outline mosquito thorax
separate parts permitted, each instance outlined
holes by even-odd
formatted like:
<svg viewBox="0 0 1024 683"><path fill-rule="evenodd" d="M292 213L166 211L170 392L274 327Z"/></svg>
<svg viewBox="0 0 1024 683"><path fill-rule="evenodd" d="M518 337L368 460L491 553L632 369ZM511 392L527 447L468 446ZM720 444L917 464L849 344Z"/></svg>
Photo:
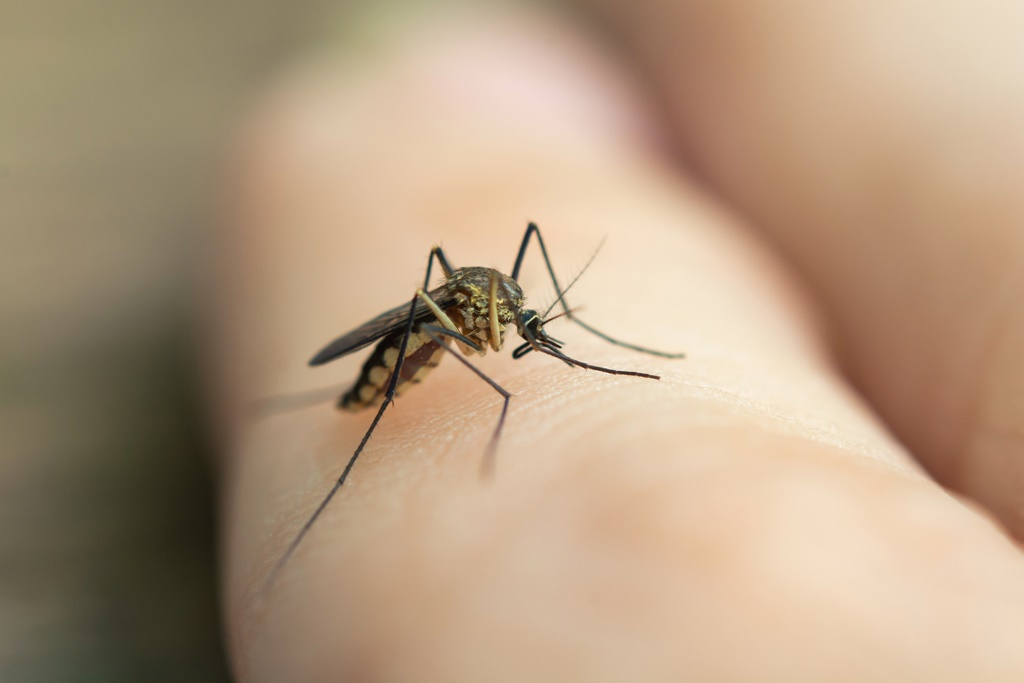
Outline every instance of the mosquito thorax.
<svg viewBox="0 0 1024 683"><path fill-rule="evenodd" d="M446 286L455 299L456 304L445 311L463 335L479 343L485 351L488 347L499 350L503 343L506 326L518 322L520 310L524 300L522 290L516 281L494 269L481 267L469 267L454 270L446 281ZM467 355L474 351L467 346L461 345ZM492 291L494 300L492 306Z"/></svg>

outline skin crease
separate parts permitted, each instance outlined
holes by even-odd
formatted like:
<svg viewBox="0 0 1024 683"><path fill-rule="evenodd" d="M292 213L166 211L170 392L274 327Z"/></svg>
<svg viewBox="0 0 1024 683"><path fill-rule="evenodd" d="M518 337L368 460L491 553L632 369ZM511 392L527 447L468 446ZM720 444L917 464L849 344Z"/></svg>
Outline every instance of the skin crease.
<svg viewBox="0 0 1024 683"><path fill-rule="evenodd" d="M1020 305L1024 282L1024 199L1019 184L1024 175L1024 60L1018 28L1024 24L1024 4L1002 0L930 2L911 0L744 2L593 2L582 3L598 8L668 106L670 123L690 166L751 219L800 270L835 326L841 364L899 437L939 481L984 503L1019 538L1024 538L1024 366L1024 310Z"/></svg>
<svg viewBox="0 0 1024 683"><path fill-rule="evenodd" d="M234 670L241 681L992 680L1019 680L1024 670L1024 559L993 522L931 481L840 376L823 323L791 273L741 220L666 163L655 124L625 74L571 29L548 16L473 16L407 33L369 64L321 64L296 71L257 109L239 145L211 293L210 377L223 445L223 581L227 636ZM453 263L509 269L527 219L538 221L560 274L584 262L605 234L608 243L569 297L589 323L629 340L689 355L675 362L614 348L566 324L551 323L567 352L588 362L663 374L660 382L587 373L546 358L489 353L478 365L514 394L493 482L481 482L478 466L500 406L498 395L450 358L388 412L350 479L269 592L260 590L268 571L338 474L373 415L341 415L326 405L255 419L245 409L254 397L353 380L364 353L314 371L303 364L328 339L413 296L431 244L440 240ZM520 282L537 305L551 300L536 251Z"/></svg>

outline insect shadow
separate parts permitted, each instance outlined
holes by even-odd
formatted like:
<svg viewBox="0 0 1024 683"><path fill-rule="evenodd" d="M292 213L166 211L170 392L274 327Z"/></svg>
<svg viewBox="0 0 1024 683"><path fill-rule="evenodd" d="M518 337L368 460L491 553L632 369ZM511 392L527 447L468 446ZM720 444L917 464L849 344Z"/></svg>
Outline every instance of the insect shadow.
<svg viewBox="0 0 1024 683"><path fill-rule="evenodd" d="M659 375L597 366L570 357L562 351L562 343L545 332L544 323L563 316L607 342L643 353L668 358L683 358L686 354L661 352L618 340L579 320L564 296L579 276L564 289L560 287L538 226L530 222L523 238L510 276L486 267L453 268L440 246L433 246L428 261L423 287L416 290L411 302L390 310L330 342L309 361L310 366L319 366L379 342L364 364L354 385L338 399L338 408L355 411L378 405L375 416L338 479L297 533L266 579L263 590L270 588L321 514L340 490L394 397L423 380L448 352L501 395L503 401L499 419L485 451L482 468L485 475L492 472L496 450L512 395L450 346L455 344L465 356L484 355L489 348L499 352L504 343L507 327L513 325L523 341L511 354L516 360L534 351L558 358L568 365L609 374L659 380ZM558 299L543 313L523 307L525 299L518 281L526 250L535 235ZM444 273L445 283L427 292L435 259ZM549 319L548 314L557 304L563 312Z"/></svg>

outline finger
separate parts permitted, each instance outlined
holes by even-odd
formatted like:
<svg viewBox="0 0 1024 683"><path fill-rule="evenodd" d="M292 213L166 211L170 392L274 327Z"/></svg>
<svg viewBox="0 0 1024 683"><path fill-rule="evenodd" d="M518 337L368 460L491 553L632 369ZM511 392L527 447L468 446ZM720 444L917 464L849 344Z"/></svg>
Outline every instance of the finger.
<svg viewBox="0 0 1024 683"><path fill-rule="evenodd" d="M229 455L225 464L225 592L233 661L242 680L425 680L824 679L841 667L851 678L896 671L913 680L1020 670L1016 641L1024 605L1021 560L994 527L925 480L834 373L813 314L783 268L724 212L674 175L655 155L642 111L614 70L560 28L545 21L496 17L422 31L370 68L323 66L297 74L257 116L241 153L231 226L223 236L215 368ZM534 353L514 364L505 353L488 355L478 365L514 394L490 485L477 475L501 402L492 389L456 363L447 362L390 410L345 486L266 595L260 590L268 571L340 472L371 417L337 414L325 406L254 422L234 419L248 398L355 376L360 357L314 371L302 365L324 341L413 296L433 241L441 240L454 265L510 266L527 216L540 222L557 267L583 262L605 233L609 244L571 293L595 326L655 348L688 351L687 360L673 361L620 350L567 325L556 332L575 356L599 365L659 373L661 382L585 373ZM522 279L529 296L544 299L544 272L532 251ZM943 616L951 612L987 626L983 635Z"/></svg>
<svg viewBox="0 0 1024 683"><path fill-rule="evenodd" d="M878 2L701 3L642 2L640 6L596 1L663 90L688 160L730 201L752 217L798 266L832 319L844 368L900 437L940 481L985 503L1020 539L1024 536L1024 367L1019 350L1024 344L1024 309L1019 304L1024 286L1024 201L1019 182L1024 175L1024 53L1017 48L1024 9L1018 2Z"/></svg>

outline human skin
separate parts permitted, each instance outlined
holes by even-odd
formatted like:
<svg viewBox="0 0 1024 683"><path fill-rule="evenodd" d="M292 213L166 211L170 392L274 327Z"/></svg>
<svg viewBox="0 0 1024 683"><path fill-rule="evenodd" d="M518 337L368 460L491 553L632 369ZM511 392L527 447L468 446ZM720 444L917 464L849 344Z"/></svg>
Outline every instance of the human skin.
<svg viewBox="0 0 1024 683"><path fill-rule="evenodd" d="M821 3L814 0L691 2L584 0L611 23L670 110L666 118L690 165L726 200L743 211L797 268L835 327L834 343L844 370L896 434L939 481L984 503L1018 539L1024 538L1024 296L1024 50L1019 49L1024 4L1002 0L967 1L878 0Z"/></svg>
<svg viewBox="0 0 1024 683"><path fill-rule="evenodd" d="M318 64L295 72L256 111L238 147L217 268L210 364L218 426L223 437L223 576L226 628L233 667L242 681L1019 680L1024 668L1024 559L990 514L938 486L840 373L852 346L813 284L804 284L742 215L678 169L657 121L627 73L565 23L546 16L483 14L414 29L369 61ZM340 414L325 405L254 419L244 409L257 397L353 379L362 358L355 356L314 372L303 362L327 340L412 297L431 245L441 241L454 264L509 268L527 219L538 221L560 273L584 262L605 235L608 242L568 297L589 323L627 340L689 356L670 361L613 347L560 320L549 329L575 357L601 365L659 373L661 382L578 371L549 358L490 353L479 366L514 394L493 480L480 480L480 460L498 415L500 397L451 358L388 412L345 486L271 587L265 584L270 569L342 469L373 416ZM521 281L535 304L547 303L549 290L535 251Z"/></svg>

